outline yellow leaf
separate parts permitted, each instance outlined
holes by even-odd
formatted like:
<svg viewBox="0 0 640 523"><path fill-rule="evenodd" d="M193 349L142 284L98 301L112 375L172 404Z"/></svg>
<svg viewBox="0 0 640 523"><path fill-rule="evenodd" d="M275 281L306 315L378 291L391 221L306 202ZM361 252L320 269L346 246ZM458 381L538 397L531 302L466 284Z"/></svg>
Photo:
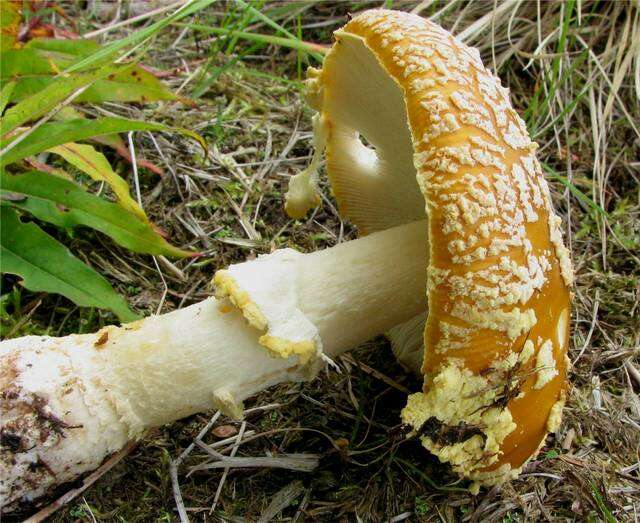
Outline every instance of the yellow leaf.
<svg viewBox="0 0 640 523"><path fill-rule="evenodd" d="M104 181L109 185L115 194L120 205L127 210L135 214L147 222L149 220L143 210L139 205L132 197L127 182L114 171L105 156L93 147L89 145L74 143L67 143L48 149L48 151L63 157L66 161L85 173L93 179L97 181Z"/></svg>
<svg viewBox="0 0 640 523"><path fill-rule="evenodd" d="M19 42L17 42L17 36L22 19L21 9L23 3L19 0L6 1L8 0L0 0L0 50L6 50L15 47L19 47Z"/></svg>

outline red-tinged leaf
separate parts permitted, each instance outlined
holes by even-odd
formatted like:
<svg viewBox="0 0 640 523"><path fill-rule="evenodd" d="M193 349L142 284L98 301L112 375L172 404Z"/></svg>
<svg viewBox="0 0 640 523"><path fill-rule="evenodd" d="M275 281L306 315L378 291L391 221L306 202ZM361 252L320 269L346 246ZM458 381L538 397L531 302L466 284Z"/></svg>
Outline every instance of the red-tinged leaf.
<svg viewBox="0 0 640 523"><path fill-rule="evenodd" d="M34 158L28 158L24 161L35 169L50 174L64 178L71 181L72 179L71 175L65 171L61 169L53 167L38 161Z"/></svg>
<svg viewBox="0 0 640 523"><path fill-rule="evenodd" d="M113 149L120 156L130 163L132 163L132 158L129 149L119 135L104 135L92 139L92 141L105 145ZM140 157L136 157L136 160L139 167L143 167L160 176L164 176L164 170L152 162Z"/></svg>

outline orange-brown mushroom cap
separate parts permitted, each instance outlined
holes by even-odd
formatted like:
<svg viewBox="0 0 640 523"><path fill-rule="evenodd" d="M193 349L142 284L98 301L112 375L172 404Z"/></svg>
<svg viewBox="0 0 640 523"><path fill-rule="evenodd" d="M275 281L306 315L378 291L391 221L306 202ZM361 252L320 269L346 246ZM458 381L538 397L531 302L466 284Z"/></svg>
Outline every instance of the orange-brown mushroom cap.
<svg viewBox="0 0 640 523"><path fill-rule="evenodd" d="M557 430L567 385L567 359L572 271L569 253L563 244L559 219L553 212L549 191L524 123L511 106L507 89L482 64L478 53L433 23L408 13L372 9L354 18L340 31L321 71L311 73L311 104L320 111L318 117L327 158L327 169L340 210L365 233L417 219L428 217L430 255L427 276L428 315L424 333L424 391L410 396L402 418L414 426L425 446L461 474L483 484L494 484L514 475L540 449L548 432ZM377 76L371 72L371 86L349 76L349 67L373 70L366 60L376 60L380 73L390 78L399 93L384 100L376 99ZM362 83L362 97L381 114L379 122L351 114ZM408 150L397 137L402 131L384 121L385 111L404 111ZM376 148L373 154L350 144L362 133ZM422 208L416 207L416 195L421 196ZM350 165L360 174L351 176Z"/></svg>

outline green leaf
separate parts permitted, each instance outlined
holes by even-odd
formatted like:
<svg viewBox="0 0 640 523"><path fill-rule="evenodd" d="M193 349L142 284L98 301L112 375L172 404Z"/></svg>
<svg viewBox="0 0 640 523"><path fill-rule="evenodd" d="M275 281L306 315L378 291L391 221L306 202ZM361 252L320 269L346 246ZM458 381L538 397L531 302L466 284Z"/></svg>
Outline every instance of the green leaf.
<svg viewBox="0 0 640 523"><path fill-rule="evenodd" d="M138 316L130 310L125 300L116 293L106 279L72 255L68 249L43 231L33 223L22 223L14 210L3 205L0 209L1 226L0 233L0 253L2 260L2 272L16 274L23 279L22 283L26 288L37 292L41 291L62 294L80 306L95 307L112 310L123 322L136 320Z"/></svg>
<svg viewBox="0 0 640 523"><path fill-rule="evenodd" d="M589 481L589 484L593 498L598 508L601 512L604 518L607 523L618 523L618 520L607 505L604 498L595 484L591 481Z"/></svg>
<svg viewBox="0 0 640 523"><path fill-rule="evenodd" d="M89 139L101 135L140 130L157 131L169 131L178 132L194 139L206 150L206 142L198 134L186 129L168 127L162 124L112 117L105 117L91 120L87 119L73 119L46 123L32 130L29 135L14 145L10 144L15 138L20 139L22 135L8 139L0 139L0 145L2 149L0 157L0 168L32 155L40 153L61 144Z"/></svg>
<svg viewBox="0 0 640 523"><path fill-rule="evenodd" d="M37 171L31 171L17 175L12 175L2 171L0 175L0 184L5 199L8 203L31 213L37 218L63 227L88 226L109 236L120 245L135 252L174 257L194 256L195 253L180 249L169 244L154 230L150 224L142 220L137 216L124 210L118 205L86 192L76 184L58 177Z"/></svg>
<svg viewBox="0 0 640 523"><path fill-rule="evenodd" d="M79 74L68 77L58 77L43 89L18 103L9 109L0 121L2 128L2 134L5 135L23 124L37 119L53 109L78 90L94 82L99 78L109 73L110 68L104 68L89 74Z"/></svg>
<svg viewBox="0 0 640 523"><path fill-rule="evenodd" d="M93 179L97 181L104 181L109 184L116 196L120 205L128 211L136 215L143 220L147 222L147 217L144 211L139 205L131 196L129 186L126 181L119 176L112 168L105 156L90 145L71 143L67 143L49 149L48 151L63 157L66 161L87 174Z"/></svg>
<svg viewBox="0 0 640 523"><path fill-rule="evenodd" d="M44 38L35 38L26 43L23 48L26 49L34 49L53 52L68 55L84 57L88 56L99 50L101 46L93 40L87 39L66 39Z"/></svg>
<svg viewBox="0 0 640 523"><path fill-rule="evenodd" d="M94 84L78 98L78 102L90 102L95 103L107 101L132 102L144 103L163 100L175 100L179 98L173 93L157 78L152 74L138 66L122 68L106 78L99 81Z"/></svg>
<svg viewBox="0 0 640 523"><path fill-rule="evenodd" d="M13 81L10 81L3 85L0 91L0 116L3 113L5 108L10 101L15 87L17 82Z"/></svg>
<svg viewBox="0 0 640 523"><path fill-rule="evenodd" d="M38 93L63 76L59 73L70 66L84 56L89 49L94 48L100 49L99 45L90 46L83 40L82 50L76 50L76 54L70 54L63 51L70 51L69 46L55 46L48 43L40 48L36 47L26 47L22 49L10 50L0 53L0 80L4 82L10 79L17 80L14 96L16 100L22 100ZM160 100L173 100L178 98L156 77L139 66L132 64L111 65L111 70L100 78L75 99L78 103L85 102L97 103L106 101L137 102L141 103ZM54 40L50 42L81 42L74 40ZM99 69L92 68L83 73L92 74ZM50 49L61 49L54 52Z"/></svg>
<svg viewBox="0 0 640 523"><path fill-rule="evenodd" d="M63 64L70 65L78 58L62 54L53 56L49 56L36 49L22 48L5 50L0 55L0 80L5 81L11 79L18 79L23 76L31 78L37 78L41 76L52 76L61 73L57 66Z"/></svg>

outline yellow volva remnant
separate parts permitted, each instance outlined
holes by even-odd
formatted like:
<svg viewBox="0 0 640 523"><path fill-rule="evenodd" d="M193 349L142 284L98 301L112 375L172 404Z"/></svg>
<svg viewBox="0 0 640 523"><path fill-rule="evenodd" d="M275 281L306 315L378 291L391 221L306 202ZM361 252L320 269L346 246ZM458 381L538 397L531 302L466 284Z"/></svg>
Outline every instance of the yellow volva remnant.
<svg viewBox="0 0 640 523"><path fill-rule="evenodd" d="M252 302L249 294L245 291L241 290L238 284L229 271L221 270L216 272L213 281L216 287L216 298L221 299L228 298L232 304L241 310L243 315L250 325L261 331L267 330L268 325L267 320L256 304Z"/></svg>
<svg viewBox="0 0 640 523"><path fill-rule="evenodd" d="M466 368L462 360L451 358L432 380L426 393L419 393L409 396L407 405L402 412L403 421L416 428L424 446L443 461L451 464L456 472L474 479L476 469L489 466L498 461L502 442L516 427L509 410L503 407L493 407L494 401L501 391L488 377L475 375ZM461 423L476 430L464 433L461 428ZM425 427L434 417L437 427ZM472 435L465 439L468 434Z"/></svg>

